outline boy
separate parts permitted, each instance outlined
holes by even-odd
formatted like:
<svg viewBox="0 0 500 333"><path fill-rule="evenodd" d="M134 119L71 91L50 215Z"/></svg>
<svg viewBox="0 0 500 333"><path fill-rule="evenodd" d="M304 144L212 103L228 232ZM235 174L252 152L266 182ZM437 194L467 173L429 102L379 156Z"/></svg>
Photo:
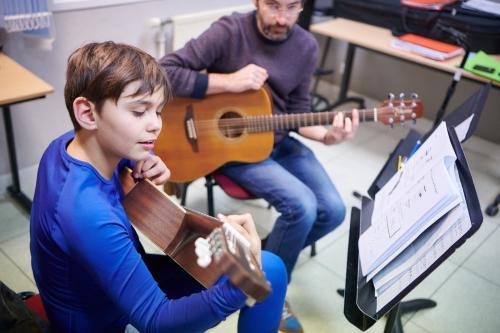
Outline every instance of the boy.
<svg viewBox="0 0 500 333"><path fill-rule="evenodd" d="M125 166L133 167L134 177L151 179L157 185L166 183L170 172L160 158L151 154L162 126L160 113L170 97L169 83L154 59L137 48L111 42L88 44L78 49L69 57L65 90L66 105L75 129L62 135L50 144L40 162L31 219L31 248L33 272L51 325L58 332L121 332L131 327L146 332L200 332L212 327L232 313L242 308L238 325L241 332L275 332L278 326L287 282L283 264L278 258L268 253L262 253L262 266L274 290L265 301L251 308L243 308L246 296L226 279L222 279L212 288L205 290L165 256L154 256L145 254L120 202L123 195L118 176L119 169ZM219 217L234 225L251 241L253 253L260 259L260 243L251 218L247 215Z"/></svg>

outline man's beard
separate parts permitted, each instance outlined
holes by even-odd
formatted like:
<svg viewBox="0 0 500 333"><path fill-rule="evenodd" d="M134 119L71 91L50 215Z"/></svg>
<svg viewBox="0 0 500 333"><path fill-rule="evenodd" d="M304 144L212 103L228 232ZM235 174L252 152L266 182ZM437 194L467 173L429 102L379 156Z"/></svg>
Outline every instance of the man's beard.
<svg viewBox="0 0 500 333"><path fill-rule="evenodd" d="M265 37L270 40L275 41L281 41L287 39L290 34L291 30L291 27L286 25L282 26L276 24L272 25L265 25L263 20L259 13L257 13L257 18L262 28L262 31ZM286 29L282 32L278 33L273 33L272 28L275 27L281 27Z"/></svg>
<svg viewBox="0 0 500 333"><path fill-rule="evenodd" d="M274 41L279 41L287 39L291 31L291 28L287 26L283 26L283 28L287 29L282 32L277 33L273 33L272 29L273 27L277 27L279 25L263 25L262 29L265 36L267 38Z"/></svg>

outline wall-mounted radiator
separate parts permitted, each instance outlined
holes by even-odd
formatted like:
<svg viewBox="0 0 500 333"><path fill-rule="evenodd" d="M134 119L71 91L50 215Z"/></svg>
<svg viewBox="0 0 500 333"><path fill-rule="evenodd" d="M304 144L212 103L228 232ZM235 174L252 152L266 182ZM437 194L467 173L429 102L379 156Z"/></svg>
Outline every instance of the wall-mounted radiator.
<svg viewBox="0 0 500 333"><path fill-rule="evenodd" d="M186 14L163 19L157 17L151 18L150 22L151 26L159 29L156 40L157 53L157 57L160 58L168 52L177 50L181 48L191 39L197 37L211 25L215 21L224 15L228 15L234 12L247 12L256 8L251 4L238 6L221 8L219 9Z"/></svg>

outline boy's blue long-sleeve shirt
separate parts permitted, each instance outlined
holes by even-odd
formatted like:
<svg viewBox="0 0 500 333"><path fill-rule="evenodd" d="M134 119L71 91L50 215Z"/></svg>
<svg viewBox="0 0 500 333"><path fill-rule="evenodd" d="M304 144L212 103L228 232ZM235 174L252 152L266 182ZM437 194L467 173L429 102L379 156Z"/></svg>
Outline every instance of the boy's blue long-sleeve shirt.
<svg viewBox="0 0 500 333"><path fill-rule="evenodd" d="M51 143L40 162L30 224L32 266L36 282L52 327L57 331L72 332L123 332L125 326L130 323L142 332L193 332L204 331L244 305L245 295L226 280L205 291L175 300L170 300L159 287L141 257L142 249L120 202L122 195L117 168L111 180L104 179L90 164L72 158L66 151L67 146L74 136L74 132L68 132Z"/></svg>

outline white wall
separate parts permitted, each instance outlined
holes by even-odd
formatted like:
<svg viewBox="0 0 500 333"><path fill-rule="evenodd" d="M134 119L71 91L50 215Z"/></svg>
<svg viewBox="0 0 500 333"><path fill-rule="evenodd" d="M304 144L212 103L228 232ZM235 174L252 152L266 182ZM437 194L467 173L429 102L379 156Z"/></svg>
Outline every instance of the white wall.
<svg viewBox="0 0 500 333"><path fill-rule="evenodd" d="M152 17L168 17L188 13L251 3L251 0L190 0L186 1L166 0L155 0L144 2L82 10L58 12L54 13L56 37L52 51L44 51L32 48L24 44L19 34L9 34L4 50L6 54L53 86L56 91L44 99L16 105L11 107L19 168L23 169L37 164L44 150L51 140L72 128L65 106L63 93L67 58L74 49L88 42L111 40L135 45L152 54L156 53L155 36L156 30L148 27L148 20ZM0 122L0 180L10 173L3 121L1 117ZM0 194L6 189L2 186Z"/></svg>

